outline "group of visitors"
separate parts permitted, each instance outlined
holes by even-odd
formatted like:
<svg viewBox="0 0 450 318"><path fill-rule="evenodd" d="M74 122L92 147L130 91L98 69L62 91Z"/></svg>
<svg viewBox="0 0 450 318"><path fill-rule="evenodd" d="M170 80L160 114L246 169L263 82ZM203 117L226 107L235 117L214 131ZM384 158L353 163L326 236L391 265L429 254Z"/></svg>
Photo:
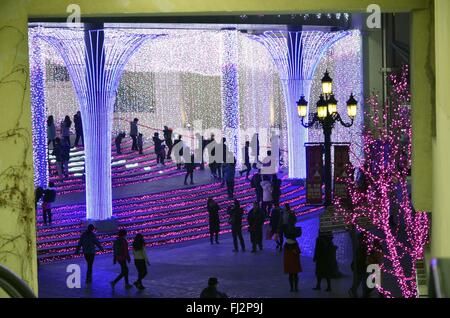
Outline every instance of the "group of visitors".
<svg viewBox="0 0 450 318"><path fill-rule="evenodd" d="M255 191L256 197L256 201L261 204L261 208L263 209L265 217L268 217L269 213L272 210L272 204L279 205L281 194L281 187L282 183L281 179L279 179L277 174L270 175L261 173L261 169L258 169L258 172L254 174L251 180L251 186Z"/></svg>
<svg viewBox="0 0 450 318"><path fill-rule="evenodd" d="M57 134L54 116L50 115L47 119L47 145L53 144L52 145L54 149L57 145L56 144L58 138L59 138L61 143L66 142L70 149L72 147L70 138L71 134L72 121L67 114L64 119L60 124L60 137L57 138ZM80 138L82 145L84 145L84 141L82 119L81 113L79 110L73 117L73 123L74 125L76 138L73 147L79 147Z"/></svg>
<svg viewBox="0 0 450 318"><path fill-rule="evenodd" d="M118 231L118 236L113 244L113 262L114 266L117 262L120 266L120 273L114 280L110 282L111 287L114 289L117 283L123 278L125 283L125 289L130 289L134 286L142 291L145 287L142 282L147 274L147 265L150 265L145 246L145 240L142 234L136 234L132 244L132 248L135 266L138 274L136 281L131 285L129 282L129 271L128 264L131 260L127 238L127 231L123 229ZM103 252L103 248L101 244L94 233L95 229L94 225L90 224L81 236L75 253L79 254L81 248L87 264L86 284L92 284L93 265L96 253L96 247Z"/></svg>
<svg viewBox="0 0 450 318"><path fill-rule="evenodd" d="M71 141L70 137L71 133L72 121L69 116L65 116L64 120L60 124L60 133L58 138L54 118L51 114L47 119L47 144L48 146L52 145L52 150L51 154L55 157L57 172L59 178L68 178L69 173L68 169L68 165L70 157ZM80 110L73 117L73 121L75 128L76 137L73 146L78 148L80 140L84 146L84 143L82 120Z"/></svg>

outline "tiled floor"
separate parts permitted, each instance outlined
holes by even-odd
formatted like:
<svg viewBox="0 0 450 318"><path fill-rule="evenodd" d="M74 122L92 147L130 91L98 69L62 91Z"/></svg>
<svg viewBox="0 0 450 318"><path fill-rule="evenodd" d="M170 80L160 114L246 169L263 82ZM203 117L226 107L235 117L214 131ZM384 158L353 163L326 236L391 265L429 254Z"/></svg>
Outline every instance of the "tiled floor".
<svg viewBox="0 0 450 318"><path fill-rule="evenodd" d="M210 276L216 276L219 280L219 289L225 292L231 297L270 298L282 298L301 297L306 298L321 297L347 297L347 291L351 284L350 258L351 252L347 236L343 234L335 236L335 244L339 246L338 257L341 271L345 274L343 278L332 281L333 291L329 293L324 291L319 292L311 290L315 283L314 266L312 255L318 228L318 218L300 221L304 233L299 240L302 251L302 263L304 272L300 274L299 293L290 293L287 276L283 272L282 254L276 251L274 241L264 241L265 249L257 254L232 252L232 240L229 234L220 239L220 245L210 245L209 241L195 241L178 245L162 246L148 251L151 264L148 275L143 283L148 288L144 291L138 291L134 288L128 291L125 290L122 281L117 285L114 293L108 283L119 273L119 265L113 266L111 255L97 256L94 266L94 282L89 288L85 287L84 282L85 265L83 259L59 262L40 266L39 273L40 297L162 297L169 298L198 297ZM82 289L70 289L66 287L66 267L72 263L81 264L82 274ZM130 265L130 281L133 282L137 274L132 261ZM250 244L249 235L245 232L245 243Z"/></svg>

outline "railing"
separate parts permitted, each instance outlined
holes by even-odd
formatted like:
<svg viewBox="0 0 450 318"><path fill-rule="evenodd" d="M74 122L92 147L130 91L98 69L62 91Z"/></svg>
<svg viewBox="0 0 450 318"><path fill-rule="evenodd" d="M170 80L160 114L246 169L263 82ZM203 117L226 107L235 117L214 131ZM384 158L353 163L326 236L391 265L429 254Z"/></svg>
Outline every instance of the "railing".
<svg viewBox="0 0 450 318"><path fill-rule="evenodd" d="M25 282L20 278L4 266L0 265L0 289L5 291L7 295L8 295L12 298L36 298L33 292Z"/></svg>

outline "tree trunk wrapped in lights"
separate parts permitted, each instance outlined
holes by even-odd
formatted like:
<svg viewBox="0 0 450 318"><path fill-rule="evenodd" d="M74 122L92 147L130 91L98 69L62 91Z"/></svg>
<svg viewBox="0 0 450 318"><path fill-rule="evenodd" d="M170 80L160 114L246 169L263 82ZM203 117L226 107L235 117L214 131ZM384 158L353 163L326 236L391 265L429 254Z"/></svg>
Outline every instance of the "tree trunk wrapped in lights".
<svg viewBox="0 0 450 318"><path fill-rule="evenodd" d="M381 265L382 272L394 278L402 296L406 298L417 297L416 274L416 261L422 259L424 255L424 248L428 239L429 221L428 214L414 210L408 190L408 183L407 179L411 166L411 138L412 134L409 105L410 101L408 78L409 69L406 65L399 74L390 74L389 79L390 89L389 98L384 107L380 107L377 96L370 97L367 102L366 123L371 123L371 127L366 127L364 135L364 152L365 162L361 162L358 168L360 177L356 180L347 180L348 184L350 201L346 202L336 198L335 205L336 217L343 218L346 224L353 226L360 232L364 232L369 254L378 248L376 242L380 242L384 261ZM387 297L392 297L394 293L378 285L378 290ZM368 227L362 224L362 220L367 220Z"/></svg>

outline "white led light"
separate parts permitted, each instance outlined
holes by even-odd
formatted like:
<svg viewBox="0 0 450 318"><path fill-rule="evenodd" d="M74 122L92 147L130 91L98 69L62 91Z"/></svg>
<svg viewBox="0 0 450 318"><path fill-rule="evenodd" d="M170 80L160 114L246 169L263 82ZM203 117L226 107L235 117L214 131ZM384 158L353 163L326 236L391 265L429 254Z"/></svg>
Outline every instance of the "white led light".
<svg viewBox="0 0 450 318"><path fill-rule="evenodd" d="M112 161L111 166L117 166L122 165L126 163L126 160L118 160L120 161L113 162Z"/></svg>
<svg viewBox="0 0 450 318"><path fill-rule="evenodd" d="M139 167L138 166L140 165L137 163L133 163L135 164L128 164L124 166L128 169Z"/></svg>
<svg viewBox="0 0 450 318"><path fill-rule="evenodd" d="M85 163L83 162L72 162L68 164L69 167L84 166Z"/></svg>
<svg viewBox="0 0 450 318"><path fill-rule="evenodd" d="M69 168L69 172L85 171L83 170L85 170L84 167L72 167L74 168Z"/></svg>
<svg viewBox="0 0 450 318"><path fill-rule="evenodd" d="M145 172L146 171L150 171L151 169L151 167L144 167Z"/></svg>

